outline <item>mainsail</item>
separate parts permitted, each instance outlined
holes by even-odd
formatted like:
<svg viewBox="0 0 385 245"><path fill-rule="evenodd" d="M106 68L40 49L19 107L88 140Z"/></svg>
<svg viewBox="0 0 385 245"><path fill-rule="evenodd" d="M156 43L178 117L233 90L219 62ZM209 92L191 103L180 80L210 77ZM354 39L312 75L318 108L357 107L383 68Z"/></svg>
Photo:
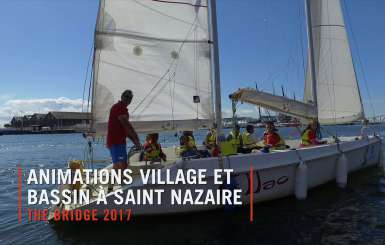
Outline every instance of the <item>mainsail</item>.
<svg viewBox="0 0 385 245"><path fill-rule="evenodd" d="M311 15L315 69L315 73L318 116L320 123L325 124L348 123L363 118L364 116L363 108L353 63L343 15L340 0L309 0ZM312 82L310 76L310 59L308 63L307 77L305 85L304 101L308 103L314 101Z"/></svg>
<svg viewBox="0 0 385 245"><path fill-rule="evenodd" d="M214 119L213 111L211 61L211 51L212 45L210 41L208 4L208 0L170 0L166 1L154 0L101 0L95 36L94 72L92 106L92 130L100 135L105 135L110 107L119 100L122 92L127 89L131 89L134 95L133 102L129 106L130 118L137 132L147 132L180 129L191 129L208 126Z"/></svg>

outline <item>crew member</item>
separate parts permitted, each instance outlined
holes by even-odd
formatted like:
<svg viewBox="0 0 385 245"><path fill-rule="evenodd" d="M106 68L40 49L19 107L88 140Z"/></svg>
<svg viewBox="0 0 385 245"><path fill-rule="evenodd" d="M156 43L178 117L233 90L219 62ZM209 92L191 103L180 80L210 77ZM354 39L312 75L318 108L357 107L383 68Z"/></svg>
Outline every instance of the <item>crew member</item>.
<svg viewBox="0 0 385 245"><path fill-rule="evenodd" d="M211 127L207 134L205 140L203 144L205 145L207 149L211 150L215 148L216 144L217 131L216 130L217 126L214 122L212 129Z"/></svg>
<svg viewBox="0 0 385 245"><path fill-rule="evenodd" d="M160 144L158 142L159 134L157 133L152 133L154 134L149 134L145 143L143 146L144 152L144 160L147 161L153 162L157 162L162 161L160 160L166 161L166 156L162 150L162 148Z"/></svg>
<svg viewBox="0 0 385 245"><path fill-rule="evenodd" d="M183 133L180 139L180 155L183 157L190 157L197 156L198 154L196 145L195 140L191 131L183 131Z"/></svg>
<svg viewBox="0 0 385 245"><path fill-rule="evenodd" d="M234 129L230 132L227 138L227 141L232 145L233 151L238 152L242 144L242 138L240 134L240 127L239 125L235 125Z"/></svg>
<svg viewBox="0 0 385 245"><path fill-rule="evenodd" d="M318 123L317 120L312 120L301 134L301 147L306 147L314 145L319 145L327 143L325 141L321 141L317 139L317 127Z"/></svg>
<svg viewBox="0 0 385 245"><path fill-rule="evenodd" d="M241 136L242 140L242 147L245 149L249 149L250 151L253 149L260 148L256 145L258 141L256 138L254 134L254 126L250 124L246 126L246 130L243 132Z"/></svg>
<svg viewBox="0 0 385 245"><path fill-rule="evenodd" d="M121 95L121 100L119 101L111 107L109 116L107 136L107 147L110 151L111 156L114 170L120 169L122 170L128 167L128 163L126 145L126 137L128 137L134 144L137 148L140 148L140 144L138 136L134 129L129 121L129 115L127 107L131 103L133 96L132 90L125 90ZM109 186L109 190L112 190L112 186Z"/></svg>
<svg viewBox="0 0 385 245"><path fill-rule="evenodd" d="M278 131L275 126L273 122L272 123L271 121L266 123L266 126L263 139L264 143L264 145L274 149L286 149L287 147L284 140L277 132Z"/></svg>
<svg viewBox="0 0 385 245"><path fill-rule="evenodd" d="M206 157L211 157L210 153L206 150L198 150L196 145L194 136L192 131L184 131L180 139L180 156L183 157L197 158Z"/></svg>

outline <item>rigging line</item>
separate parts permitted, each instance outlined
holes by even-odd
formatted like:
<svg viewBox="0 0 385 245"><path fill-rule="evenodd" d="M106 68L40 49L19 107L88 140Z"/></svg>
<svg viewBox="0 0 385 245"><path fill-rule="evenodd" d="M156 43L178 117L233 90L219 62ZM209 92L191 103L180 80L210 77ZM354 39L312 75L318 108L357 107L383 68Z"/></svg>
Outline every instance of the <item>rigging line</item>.
<svg viewBox="0 0 385 245"><path fill-rule="evenodd" d="M103 61L99 61L102 63L113 66L119 68L131 71L145 75L159 79L161 79L161 76L160 76L146 72L145 72L138 70L129 67L116 64L107 61L101 60ZM191 89L195 88L192 86L187 85L189 84L184 84L183 82L176 82L177 85L183 86L187 88ZM164 79L166 81L173 82L175 82L169 79ZM206 92L210 91L211 90L207 90Z"/></svg>
<svg viewBox="0 0 385 245"><path fill-rule="evenodd" d="M139 115L140 115L148 108L161 92L163 92L164 89L168 83L164 83L156 95L155 95L150 98L150 96L147 97L151 99L150 100L141 110L138 114ZM169 72L165 74L165 75L169 75L169 80L167 81L171 81L175 80L176 72L176 68L175 68L173 73L170 74ZM152 91L155 91L155 87L150 91L150 95ZM177 67L178 62L174 65ZM170 67L169 71L172 69ZM138 107L134 109L136 110ZM160 84L159 82L158 85Z"/></svg>
<svg viewBox="0 0 385 245"><path fill-rule="evenodd" d="M152 104L156 97L157 96L153 96L151 99L144 108L143 107L139 114L137 115L140 115ZM161 92L163 92L164 89L168 83L164 83L158 92L158 96ZM170 79L170 80L174 79L175 81L176 72L172 73L173 77L171 78ZM174 69L177 69L177 66L180 64L179 63L175 64L176 68Z"/></svg>
<svg viewBox="0 0 385 245"><path fill-rule="evenodd" d="M302 6L302 0L298 0L298 18L299 22L300 36L300 42L301 48L302 62L303 70L304 80L306 80L306 67L305 62L304 47L304 43L303 36L304 38L303 30L303 26L301 6ZM304 17L303 19L305 19Z"/></svg>
<svg viewBox="0 0 385 245"><path fill-rule="evenodd" d="M209 6L198 4L194 4L186 2L173 1L159 0L151 0L155 2L165 3L176 4L180 4L189 5L193 7L199 7L206 8Z"/></svg>
<svg viewBox="0 0 385 245"><path fill-rule="evenodd" d="M92 81L94 77L94 73L91 73L90 81L89 85L88 94L87 109L87 112L90 112L89 108L90 106L90 102L92 87L93 84Z"/></svg>
<svg viewBox="0 0 385 245"><path fill-rule="evenodd" d="M349 30L350 28L351 35L353 39L353 43L356 48L357 55L358 61L361 71L367 93L368 94L369 102L371 108L374 116L376 115L375 108L372 99L368 84L365 70L364 69L362 61L358 44L354 30L352 24L349 10L345 0L343 0L343 5L347 16L348 26Z"/></svg>
<svg viewBox="0 0 385 245"><path fill-rule="evenodd" d="M164 78L170 71L173 65L176 63L176 69L177 67L179 63L179 58L177 58L172 61L169 67L159 80L157 81L149 92L135 108L133 111L134 112L145 102L146 98L148 98L157 86L162 82ZM189 31L187 32L185 40L186 39L187 39L193 29L194 26L198 17L197 14L194 22L191 26ZM185 43L183 41L180 45L177 53L180 54L183 47ZM174 72L176 72L176 70L175 68ZM147 105L146 108L148 107Z"/></svg>
<svg viewBox="0 0 385 245"><path fill-rule="evenodd" d="M169 79L168 77L169 83L164 84L167 85L167 84L169 85L170 93L170 100L171 116L172 126L170 127L174 128L175 127L174 123L175 119L174 113L175 107L174 109L175 97L175 85L176 81L175 79L176 73L175 71L171 74L169 74Z"/></svg>
<svg viewBox="0 0 385 245"><path fill-rule="evenodd" d="M156 96L153 96L150 100L148 104L147 102L147 105L143 107L141 111L136 115L139 116L152 104L152 103L156 98ZM164 83L158 92L158 94L162 93L164 89L168 84L169 83Z"/></svg>
<svg viewBox="0 0 385 245"><path fill-rule="evenodd" d="M172 73L173 77L173 91L171 96L172 96L172 115L172 122L176 121L175 120L175 116L174 114L175 108L175 91L176 83L177 83L175 78L176 76L176 72L179 65L179 59L178 62L176 62L173 74ZM195 25L197 24L200 25L200 23L198 21L198 15L196 15L196 18L190 31L194 30L193 26ZM182 45L178 51L178 55L181 51L182 47ZM195 30L194 35L196 34L196 29L197 27L195 26ZM190 33L186 35L186 39L187 37ZM197 45L197 43L194 44Z"/></svg>
<svg viewBox="0 0 385 245"><path fill-rule="evenodd" d="M173 19L177 21L179 21L188 25L191 25L191 23L187 21L180 19L174 16L168 15L164 13L149 6L139 2L138 0L132 0L135 2L139 5L152 11L166 17ZM201 28L206 32L208 30L202 27Z"/></svg>
<svg viewBox="0 0 385 245"><path fill-rule="evenodd" d="M94 47L95 46L91 45L90 55L89 56L87 64L86 73L83 87L82 104L82 112L84 112L84 108L85 94L87 82L88 78L89 68L91 61L92 55L93 57L93 51Z"/></svg>
<svg viewBox="0 0 385 245"><path fill-rule="evenodd" d="M174 114L174 103L175 99L174 95L175 89L175 78L172 83L167 83L171 86L169 86L170 90L170 96L171 112L171 117L173 123L175 119ZM175 126L173 125L172 125L173 127Z"/></svg>
<svg viewBox="0 0 385 245"><path fill-rule="evenodd" d="M178 59L174 59L171 63L169 67L164 74L155 84L150 91L142 100L135 108L133 112L135 112L144 102L150 95L154 90L160 83L164 78L170 71L174 63L179 63L179 61ZM178 50L178 54L180 54L181 50L185 43L183 42L182 42ZM186 40L189 35L195 22L194 22L191 27L186 36ZM147 105L146 107L148 107Z"/></svg>
<svg viewBox="0 0 385 245"><path fill-rule="evenodd" d="M173 122L174 120L174 111L173 102L174 98L173 96L172 85L175 83L166 83L169 84L170 100L171 116ZM168 80L171 81L171 77L169 75ZM173 124L172 127L174 126Z"/></svg>

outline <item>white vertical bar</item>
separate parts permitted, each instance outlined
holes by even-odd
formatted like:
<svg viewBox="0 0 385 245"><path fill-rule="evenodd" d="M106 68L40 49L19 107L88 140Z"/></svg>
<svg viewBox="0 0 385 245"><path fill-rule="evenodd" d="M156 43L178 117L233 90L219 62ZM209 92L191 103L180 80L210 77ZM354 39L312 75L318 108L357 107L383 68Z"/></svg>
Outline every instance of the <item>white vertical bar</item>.
<svg viewBox="0 0 385 245"><path fill-rule="evenodd" d="M211 25L211 34L213 45L213 49L214 71L214 77L215 99L215 109L217 129L217 143L218 141L219 143L218 138L221 134L222 128L222 118L221 111L222 113L221 104L221 96L220 77L219 54L219 46L217 26L216 2L216 0L212 0L210 1Z"/></svg>

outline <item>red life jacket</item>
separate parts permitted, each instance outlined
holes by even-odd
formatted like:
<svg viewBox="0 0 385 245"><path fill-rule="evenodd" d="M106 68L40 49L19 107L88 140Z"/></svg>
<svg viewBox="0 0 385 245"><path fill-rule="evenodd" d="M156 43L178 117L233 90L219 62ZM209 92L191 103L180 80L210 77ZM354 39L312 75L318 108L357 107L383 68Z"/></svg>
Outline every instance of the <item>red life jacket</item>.
<svg viewBox="0 0 385 245"><path fill-rule="evenodd" d="M273 132L274 133L265 133L264 137L264 141L265 145L269 145L273 147L274 147L281 143L281 138L277 133Z"/></svg>

